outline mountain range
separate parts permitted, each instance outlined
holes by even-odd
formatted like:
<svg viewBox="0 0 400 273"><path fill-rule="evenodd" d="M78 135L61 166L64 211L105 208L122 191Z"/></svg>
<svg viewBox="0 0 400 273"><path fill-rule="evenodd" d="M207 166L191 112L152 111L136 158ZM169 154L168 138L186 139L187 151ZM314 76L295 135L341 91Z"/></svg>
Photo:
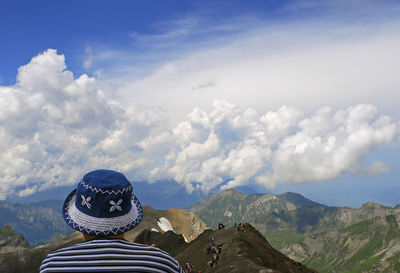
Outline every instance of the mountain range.
<svg viewBox="0 0 400 273"><path fill-rule="evenodd" d="M189 242L208 227L216 229L219 222L224 224L228 227L241 223L248 222L265 237L272 246L289 257L321 272L400 272L399 265L400 250L399 229L400 205L389 207L370 202L358 208L326 206L308 199L299 194L289 192L280 195L264 194L246 194L233 189L218 193L213 193L208 195L201 201L193 205L185 211L180 209L156 210L145 206L145 217L138 230L128 235L130 240L134 240L142 229L152 229L164 233L174 227L175 232L182 234L184 241ZM71 231L65 224L59 211L62 201L48 201L30 204L12 204L5 202L0 202L0 226L10 224L16 232L24 235L30 245L35 246L44 242L57 241Z"/></svg>
<svg viewBox="0 0 400 273"><path fill-rule="evenodd" d="M216 227L219 222L229 225L242 222L249 222L261 232L273 246L295 260L303 263L321 272L399 272L400 240L399 233L400 204L393 208L370 202L365 204L359 208L341 207L330 207L311 201L296 193L287 193L279 195L265 194L244 194L232 189L218 194L210 194L202 201L192 206L189 210L196 214L210 227Z"/></svg>
<svg viewBox="0 0 400 273"><path fill-rule="evenodd" d="M243 229L239 231L234 227L222 230L212 230L207 227L204 222L191 212L175 209L161 211L155 210L150 207L144 207L144 218L139 226L125 234L127 240L150 245L153 244L175 256L182 266L189 262L196 270L200 269L204 272L251 272L290 273L316 273L317 271L310 269L298 262L292 260L270 246L264 237L254 228L249 224L244 225ZM21 239L21 245L13 244L0 248L0 272L14 273L19 272L31 273L37 272L41 262L49 252L84 241L81 233L75 232L59 240L43 245L32 248L22 243L23 239L7 226L2 233L0 229L0 242L4 236ZM219 256L218 263L213 267L206 266L211 254L207 252L205 246L210 243L210 238L223 249Z"/></svg>

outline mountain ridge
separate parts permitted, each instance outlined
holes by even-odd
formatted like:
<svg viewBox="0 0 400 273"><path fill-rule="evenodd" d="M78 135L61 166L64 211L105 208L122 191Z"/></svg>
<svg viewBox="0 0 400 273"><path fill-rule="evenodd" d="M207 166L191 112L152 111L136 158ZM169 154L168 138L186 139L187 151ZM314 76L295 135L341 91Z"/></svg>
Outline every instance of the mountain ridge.
<svg viewBox="0 0 400 273"><path fill-rule="evenodd" d="M400 272L400 268L396 271L390 271L397 266L396 257L400 258L400 249L393 246L400 245L400 241L392 238L394 233L400 238L399 229L400 205L390 207L372 202L365 203L360 208L342 207L332 207L314 202L298 194L290 192L278 195L267 194L259 195L247 195L235 193L233 189L226 193L210 195L201 202L189 208L210 226L215 228L219 221L227 225L242 222L248 222L255 226L268 240L273 246L295 260L323 272L380 272L378 268L388 269L388 272ZM340 253L346 253L345 257Z"/></svg>

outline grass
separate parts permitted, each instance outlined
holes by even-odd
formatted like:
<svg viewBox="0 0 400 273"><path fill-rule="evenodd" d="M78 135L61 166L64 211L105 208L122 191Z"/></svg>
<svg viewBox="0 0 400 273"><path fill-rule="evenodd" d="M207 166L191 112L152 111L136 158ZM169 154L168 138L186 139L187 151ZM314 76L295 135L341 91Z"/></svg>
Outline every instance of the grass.
<svg viewBox="0 0 400 273"><path fill-rule="evenodd" d="M264 235L267 239L270 244L276 249L280 249L286 244L299 242L304 238L304 234L299 234L292 230L269 230L271 231L267 231Z"/></svg>

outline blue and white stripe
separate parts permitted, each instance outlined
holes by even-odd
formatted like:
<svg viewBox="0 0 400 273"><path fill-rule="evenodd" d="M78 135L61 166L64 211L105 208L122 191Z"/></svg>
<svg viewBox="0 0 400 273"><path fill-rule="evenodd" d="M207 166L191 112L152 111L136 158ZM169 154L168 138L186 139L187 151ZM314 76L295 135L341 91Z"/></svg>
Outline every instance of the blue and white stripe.
<svg viewBox="0 0 400 273"><path fill-rule="evenodd" d="M68 247L50 253L42 263L40 269L40 273L62 272L158 272L163 273L167 272L174 273L183 273L184 271L177 261L166 252L154 247L133 243L127 241L122 239L103 239L87 241L70 247Z"/></svg>

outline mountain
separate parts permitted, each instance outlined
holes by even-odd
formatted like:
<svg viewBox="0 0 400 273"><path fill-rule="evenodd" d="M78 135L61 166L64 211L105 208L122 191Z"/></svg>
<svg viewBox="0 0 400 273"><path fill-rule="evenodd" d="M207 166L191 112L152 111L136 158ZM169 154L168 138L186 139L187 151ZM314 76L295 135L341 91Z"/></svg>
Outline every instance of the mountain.
<svg viewBox="0 0 400 273"><path fill-rule="evenodd" d="M273 246L295 260L323 272L400 272L399 266L400 248L399 228L400 204L393 208L370 202L363 205L359 208L341 207L330 207L311 201L296 193L287 193L279 195L265 194L244 194L234 190L228 190L219 194L210 194L203 201L192 206L189 210L195 213L211 227L216 227L219 221L229 225L241 222L248 222L255 226L268 240Z"/></svg>
<svg viewBox="0 0 400 273"><path fill-rule="evenodd" d="M202 219L211 227L216 227L220 221L228 225L241 222L248 222L255 226L258 230L265 235L270 230L290 230L296 233L304 233L310 230L325 216L336 209L312 201L299 194L289 192L281 195L265 194L244 194L234 189L230 189L218 194L210 194L202 201L194 205L188 209L197 215Z"/></svg>
<svg viewBox="0 0 400 273"><path fill-rule="evenodd" d="M308 235L294 243L286 245L281 251L293 259L301 262L322 272L400 272L400 215L376 216L341 229Z"/></svg>
<svg viewBox="0 0 400 273"><path fill-rule="evenodd" d="M191 241L208 228L206 224L194 214L180 209L162 210L155 210L148 206L143 207L144 216L142 222L135 228L127 232L125 238L130 241L133 241L139 233L146 229L156 231L160 234L170 231L181 235L185 243ZM20 272L24 272L28 273L33 272L37 273L41 263L48 253L57 249L75 244L84 240L80 232L75 232L59 240L54 240L47 244L38 246L34 248L10 247L12 246L0 248L0 272L15 273Z"/></svg>
<svg viewBox="0 0 400 273"><path fill-rule="evenodd" d="M286 273L317 272L299 263L292 260L270 246L264 237L251 225L247 224L242 232L233 227L221 230L206 230L190 243L185 245L184 240L171 233L167 233L160 235L158 233L145 230L137 237L135 241L140 243L149 244L155 243L160 248L170 253L177 253L175 256L182 266L188 262L194 267L195 272L202 269L202 272L213 272L217 273L221 272L257 272ZM222 246L222 251L219 255L219 259L215 267L208 267L207 263L210 259L211 254L207 253L206 246L213 236L216 245Z"/></svg>
<svg viewBox="0 0 400 273"><path fill-rule="evenodd" d="M61 215L62 201L48 200L49 201L44 201L27 204L14 204L3 201L0 201L0 226L10 225L18 233L22 234L32 247L49 240L54 236L58 234L63 234L72 232L73 230L66 225Z"/></svg>
<svg viewBox="0 0 400 273"><path fill-rule="evenodd" d="M192 264L196 270L201 269L205 272L245 272L300 273L317 272L299 263L292 260L270 246L264 237L251 225L247 224L242 232L233 227L223 230L211 230L193 213L177 209L159 211L147 206L144 209L144 217L140 225L126 234L127 240L148 244L154 244L172 254L183 266L187 261ZM21 272L37 272L41 262L49 252L84 241L80 232L74 232L66 237L48 244L32 248L10 247L0 249L0 272L16 273ZM207 263L210 258L205 246L210 243L210 237L215 237L215 243L223 247L216 267L207 267Z"/></svg>
<svg viewBox="0 0 400 273"><path fill-rule="evenodd" d="M371 202L363 204L360 208L338 207L333 210L322 218L314 228L315 231L320 231L337 230L357 223L375 217L379 216L396 215L400 215L400 205L398 205L394 208Z"/></svg>

